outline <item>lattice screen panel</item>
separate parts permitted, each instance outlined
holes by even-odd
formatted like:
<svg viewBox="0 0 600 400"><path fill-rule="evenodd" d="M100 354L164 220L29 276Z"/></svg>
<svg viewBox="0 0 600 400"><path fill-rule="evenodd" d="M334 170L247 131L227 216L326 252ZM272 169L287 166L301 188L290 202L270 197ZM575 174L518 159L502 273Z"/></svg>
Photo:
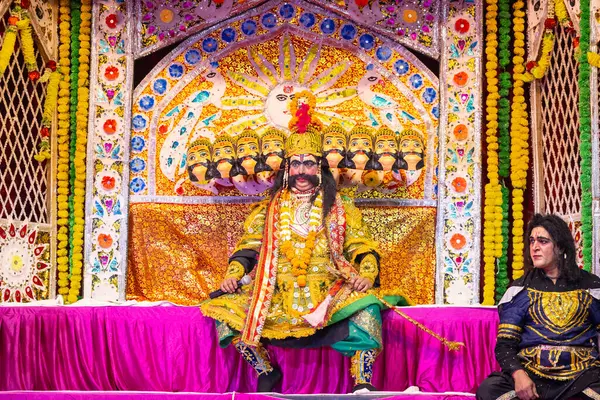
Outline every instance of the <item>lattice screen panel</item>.
<svg viewBox="0 0 600 400"><path fill-rule="evenodd" d="M555 44L552 63L547 75L541 84L541 115L543 143L543 154L544 200L546 213L555 213L565 216L572 216L580 213L581 201L579 139L578 88L577 80L578 74L578 64L575 58L572 36L561 27L557 27Z"/></svg>
<svg viewBox="0 0 600 400"><path fill-rule="evenodd" d="M0 78L0 219L27 221L45 224L49 223L49 215L47 194L48 180L47 172L49 164L36 161L33 157L36 153L39 140L39 132L41 125L46 84L34 83L30 82L20 46L20 39L18 39L12 59L6 71ZM7 24L8 12L0 20L0 31L3 37ZM36 46L37 66L43 66L44 62Z"/></svg>

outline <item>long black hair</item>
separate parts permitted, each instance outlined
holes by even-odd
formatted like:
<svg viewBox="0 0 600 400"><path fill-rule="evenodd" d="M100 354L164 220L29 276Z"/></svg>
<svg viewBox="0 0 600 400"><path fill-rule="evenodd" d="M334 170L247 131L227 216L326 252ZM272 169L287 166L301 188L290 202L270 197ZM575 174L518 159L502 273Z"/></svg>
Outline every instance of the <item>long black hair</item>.
<svg viewBox="0 0 600 400"><path fill-rule="evenodd" d="M576 262L576 251L574 239L568 225L563 219L556 215L551 214L547 215L535 214L528 225L526 239L527 244L534 228L538 227L542 227L549 233L550 237L554 244L554 248L558 261L558 267L560 275L564 277L569 281L577 281L580 277L580 270ZM533 265L529 245L525 245L524 253L525 255L525 266L528 271L533 270Z"/></svg>
<svg viewBox="0 0 600 400"><path fill-rule="evenodd" d="M323 218L325 218L331 210L335 200L337 189L337 184L329 168L324 165L318 157L319 165L321 169L321 187L323 190ZM272 199L276 194L283 186L284 175L287 168L289 170L289 160L286 160L282 167L278 172L276 176L274 185L271 189L270 193ZM317 191L311 200L314 201L318 193Z"/></svg>

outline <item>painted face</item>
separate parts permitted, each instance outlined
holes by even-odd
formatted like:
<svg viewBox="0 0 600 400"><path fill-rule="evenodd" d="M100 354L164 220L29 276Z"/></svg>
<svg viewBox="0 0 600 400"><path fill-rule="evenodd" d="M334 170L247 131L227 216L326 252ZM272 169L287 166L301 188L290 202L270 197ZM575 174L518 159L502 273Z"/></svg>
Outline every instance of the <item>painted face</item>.
<svg viewBox="0 0 600 400"><path fill-rule="evenodd" d="M346 138L343 134L336 132L330 132L325 134L323 142L323 154L326 159L330 168L336 168L345 155Z"/></svg>
<svg viewBox="0 0 600 400"><path fill-rule="evenodd" d="M288 129L288 125L292 117L289 108L290 101L294 99L296 93L308 89L291 82L284 82L273 88L267 97L265 114L272 124L273 124L278 128Z"/></svg>
<svg viewBox="0 0 600 400"><path fill-rule="evenodd" d="M530 253L532 259L532 263L535 268L546 269L554 267L558 265L558 258L554 243L550 235L545 228L541 227L535 227L532 231L529 239Z"/></svg>
<svg viewBox="0 0 600 400"><path fill-rule="evenodd" d="M396 161L398 150L395 137L390 135L381 135L377 137L375 144L375 152L377 160L381 163L384 171L390 171Z"/></svg>
<svg viewBox="0 0 600 400"><path fill-rule="evenodd" d="M278 136L268 136L268 135L262 138L262 149L261 151L267 165L272 168L273 171L279 170L284 157L284 143L282 139Z"/></svg>
<svg viewBox="0 0 600 400"><path fill-rule="evenodd" d="M234 153L233 144L229 141L223 141L217 143L213 145L213 159L217 166L217 170L221 173L221 178L229 178L229 173L233 165L234 159Z"/></svg>
<svg viewBox="0 0 600 400"><path fill-rule="evenodd" d="M351 135L348 146L348 151L351 159L355 164L357 169L363 169L370 158L372 154L372 141L371 137L367 134L360 133L356 133Z"/></svg>
<svg viewBox="0 0 600 400"><path fill-rule="evenodd" d="M200 144L188 149L186 163L189 178L193 182L205 182L206 178L205 176L210 160L210 150L208 145Z"/></svg>
<svg viewBox="0 0 600 400"><path fill-rule="evenodd" d="M292 156L289 160L289 177L290 187L295 188L301 191L305 191L311 189L319 184L317 174L319 166L317 160L313 155L308 154L298 155Z"/></svg>
<svg viewBox="0 0 600 400"><path fill-rule="evenodd" d="M402 139L400 143L400 151L402 156L408 165L408 170L417 170L417 164L423 160L423 152L424 150L423 143L420 139L412 137L407 137Z"/></svg>
<svg viewBox="0 0 600 400"><path fill-rule="evenodd" d="M249 175L254 174L254 167L258 161L259 150L259 146L258 139L254 137L244 137L237 140L237 150L236 154L239 162Z"/></svg>

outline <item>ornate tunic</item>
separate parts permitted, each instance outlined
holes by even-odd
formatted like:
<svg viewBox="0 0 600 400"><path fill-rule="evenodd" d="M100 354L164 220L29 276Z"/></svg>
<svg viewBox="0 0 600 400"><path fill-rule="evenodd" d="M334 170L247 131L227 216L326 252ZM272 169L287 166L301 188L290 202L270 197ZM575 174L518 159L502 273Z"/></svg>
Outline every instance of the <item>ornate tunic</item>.
<svg viewBox="0 0 600 400"><path fill-rule="evenodd" d="M504 372L511 374L516 370L523 368L540 377L556 380L566 381L575 378L578 373L591 367L600 365L597 360L598 350L596 339L600 322L600 278L581 270L581 277L578 282L569 282L561 277L554 283L540 270L533 270L524 277L514 282L499 304L500 321L496 351L496 356Z"/></svg>
<svg viewBox="0 0 600 400"><path fill-rule="evenodd" d="M310 336L317 330L302 318L324 300L339 276L333 257L330 242L329 221L320 223L306 273L306 283L304 287L298 284L298 278L292 271L292 265L282 251L275 251L276 263L275 284L264 324L261 329L261 336L270 339L297 338ZM376 245L362 219L362 215L349 198L338 197L338 203L342 205L346 224L343 242L344 259L355 265L360 265L359 274L375 282L379 273L375 249ZM231 258L226 278L232 277L238 279L255 268L256 260L263 244L269 200L256 205L244 224L245 232ZM259 284L254 283L241 288L243 292L225 295L202 304L203 313L224 323L230 328L240 331L244 328L250 306L249 300ZM301 257L304 251L305 240L309 232L309 214L311 210L310 196L292 194L289 206L291 217L291 239L295 257ZM339 310L344 304L369 296L368 292L362 294L354 293L342 304L337 305ZM275 237L280 235L279 227L281 219L274 223Z"/></svg>

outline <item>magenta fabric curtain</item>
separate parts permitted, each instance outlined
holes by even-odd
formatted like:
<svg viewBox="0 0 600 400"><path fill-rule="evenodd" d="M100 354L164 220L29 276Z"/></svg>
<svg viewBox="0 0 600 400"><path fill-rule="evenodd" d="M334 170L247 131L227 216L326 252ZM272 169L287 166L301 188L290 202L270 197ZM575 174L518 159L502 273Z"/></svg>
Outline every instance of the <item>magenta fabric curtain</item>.
<svg viewBox="0 0 600 400"><path fill-rule="evenodd" d="M21 392L0 392L0 399L5 400L113 400L144 400L148 399L153 400L210 400L275 400L280 398L267 395L259 394L238 393L218 394L183 393L145 392L80 392L66 391L44 392L31 392L23 391ZM423 395L418 395L404 394L391 397L380 398L380 400L474 400L474 396L448 395L439 394ZM358 400L371 399L373 397L358 396L352 396ZM315 395L315 399L320 397Z"/></svg>
<svg viewBox="0 0 600 400"><path fill-rule="evenodd" d="M259 394L238 393L222 394L172 394L161 392L153 393L147 392L73 392L57 391L59 392L0 392L0 399L5 400L116 400L143 400L147 399L174 400L275 400L281 398ZM407 395L398 395L391 397L380 398L380 400L474 400L474 396L448 395L439 394L423 395ZM371 399L373 397L356 396L352 396L358 400Z"/></svg>
<svg viewBox="0 0 600 400"><path fill-rule="evenodd" d="M112 390L223 393L232 391L254 392L256 383L255 374L233 348L219 349L213 321L203 316L198 308L170 306L145 307L120 306L116 307L0 307L0 390ZM457 352L450 352L439 342L392 311L386 311L383 316L384 349L376 362L374 383L382 391L402 391L415 384L424 392L475 392L478 385L491 372L498 369L493 352L498 319L495 308L413 307L402 310L434 331L452 340L465 341L466 347ZM283 370L283 380L276 390L282 393L348 393L353 386L349 372L350 360L329 348L301 350L271 347L272 361Z"/></svg>

